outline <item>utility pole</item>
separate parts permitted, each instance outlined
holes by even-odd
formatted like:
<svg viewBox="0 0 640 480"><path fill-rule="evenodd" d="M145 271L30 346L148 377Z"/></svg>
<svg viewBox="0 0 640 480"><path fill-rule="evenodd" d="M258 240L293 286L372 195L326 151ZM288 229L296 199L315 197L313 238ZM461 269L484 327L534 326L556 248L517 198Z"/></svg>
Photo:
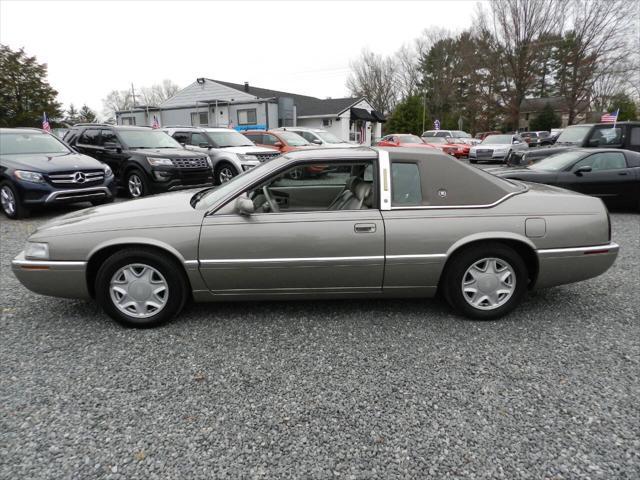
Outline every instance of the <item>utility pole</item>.
<svg viewBox="0 0 640 480"><path fill-rule="evenodd" d="M426 114L426 90L423 90L423 105L422 132L426 131L425 130Z"/></svg>

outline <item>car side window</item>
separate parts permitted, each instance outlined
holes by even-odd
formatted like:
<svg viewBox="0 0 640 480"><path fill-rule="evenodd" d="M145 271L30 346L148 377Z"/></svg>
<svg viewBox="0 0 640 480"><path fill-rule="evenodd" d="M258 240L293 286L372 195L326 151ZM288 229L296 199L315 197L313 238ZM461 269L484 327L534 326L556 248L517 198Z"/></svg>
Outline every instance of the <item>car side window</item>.
<svg viewBox="0 0 640 480"><path fill-rule="evenodd" d="M266 145L275 145L275 143L279 141L274 135L270 134L263 134L263 136L262 143Z"/></svg>
<svg viewBox="0 0 640 480"><path fill-rule="evenodd" d="M445 137L449 136L449 133L447 132L439 131L441 132L437 132L435 136L440 137Z"/></svg>
<svg viewBox="0 0 640 480"><path fill-rule="evenodd" d="M254 133L250 133L252 134L245 134L246 137L254 143L258 144L262 144L262 134Z"/></svg>
<svg viewBox="0 0 640 480"><path fill-rule="evenodd" d="M190 144L190 134L187 132L174 132L173 137L178 143L185 144Z"/></svg>
<svg viewBox="0 0 640 480"><path fill-rule="evenodd" d="M302 132L295 132L297 133L307 140L307 141L312 142L316 139L315 135L312 134L312 133L304 131L300 131Z"/></svg>
<svg viewBox="0 0 640 480"><path fill-rule="evenodd" d="M200 146L200 144L205 144L209 145L209 143L210 143L208 139L204 134L195 132L191 134L191 140L189 144L195 146Z"/></svg>
<svg viewBox="0 0 640 480"><path fill-rule="evenodd" d="M632 127L630 131L630 145L633 146L640 146L640 127Z"/></svg>
<svg viewBox="0 0 640 480"><path fill-rule="evenodd" d="M101 130L101 145L105 145L107 143L115 144L119 146L121 144L120 143L115 133L111 130L108 130L105 129Z"/></svg>
<svg viewBox="0 0 640 480"><path fill-rule="evenodd" d="M100 142L100 131L97 129L86 129L81 135L77 143L82 145L95 146L99 146Z"/></svg>
<svg viewBox="0 0 640 480"><path fill-rule="evenodd" d="M392 206L420 205L422 202L422 196L420 174L417 164L413 163L401 163L393 162L391 165Z"/></svg>
<svg viewBox="0 0 640 480"><path fill-rule="evenodd" d="M622 128L610 126L596 126L590 136L588 142L588 146L622 146Z"/></svg>
<svg viewBox="0 0 640 480"><path fill-rule="evenodd" d="M595 173L595 171L616 170L626 168L626 163L624 155L622 152L604 152L591 155L575 164L572 170L574 171L579 168L585 166L590 166Z"/></svg>

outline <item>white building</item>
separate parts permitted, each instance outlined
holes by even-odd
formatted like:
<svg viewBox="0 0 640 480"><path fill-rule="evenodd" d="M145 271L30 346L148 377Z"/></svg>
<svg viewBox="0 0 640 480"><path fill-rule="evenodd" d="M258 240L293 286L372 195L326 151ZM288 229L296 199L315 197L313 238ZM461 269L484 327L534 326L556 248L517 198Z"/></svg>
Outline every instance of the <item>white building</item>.
<svg viewBox="0 0 640 480"><path fill-rule="evenodd" d="M342 139L368 145L381 137L381 127L385 120L383 115L375 111L366 98L347 98L325 99L250 86L248 83L240 84L202 78L179 91L175 95L158 106L140 106L130 110L116 112L116 122L121 125L152 125L155 117L161 126L179 125L232 127L238 130L271 129L283 126L300 126L326 129Z"/></svg>

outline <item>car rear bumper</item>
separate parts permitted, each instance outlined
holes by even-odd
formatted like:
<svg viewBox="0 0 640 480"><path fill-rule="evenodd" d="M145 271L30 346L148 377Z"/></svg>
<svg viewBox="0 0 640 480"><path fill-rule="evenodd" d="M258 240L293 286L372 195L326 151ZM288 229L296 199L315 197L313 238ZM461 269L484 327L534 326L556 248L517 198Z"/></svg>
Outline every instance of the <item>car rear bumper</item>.
<svg viewBox="0 0 640 480"><path fill-rule="evenodd" d="M543 249L537 250L539 262L539 273L534 288L543 288L576 282L595 277L605 272L612 266L619 252L619 247L614 241L608 244L595 246L568 248Z"/></svg>
<svg viewBox="0 0 640 480"><path fill-rule="evenodd" d="M86 262L80 261L53 261L31 260L25 259L23 250L12 262L12 269L14 274L25 287L36 293L50 296L68 298L90 298L86 277Z"/></svg>

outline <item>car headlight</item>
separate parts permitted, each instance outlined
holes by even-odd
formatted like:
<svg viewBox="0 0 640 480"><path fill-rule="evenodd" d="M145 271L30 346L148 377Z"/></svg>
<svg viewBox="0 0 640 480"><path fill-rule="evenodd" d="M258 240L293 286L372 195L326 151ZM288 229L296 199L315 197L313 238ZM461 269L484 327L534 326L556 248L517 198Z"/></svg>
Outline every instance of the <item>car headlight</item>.
<svg viewBox="0 0 640 480"><path fill-rule="evenodd" d="M18 179L29 182L36 183L45 183L43 175L37 172L25 171L21 170L17 170L13 173Z"/></svg>
<svg viewBox="0 0 640 480"><path fill-rule="evenodd" d="M206 158L207 163L209 167L212 167L213 166L211 158L207 155Z"/></svg>
<svg viewBox="0 0 640 480"><path fill-rule="evenodd" d="M168 158L154 157L147 157L147 159L148 163L152 166L173 166L173 164L172 160Z"/></svg>
<svg viewBox="0 0 640 480"><path fill-rule="evenodd" d="M105 177L111 177L113 174L112 169L107 165L105 165L104 172Z"/></svg>
<svg viewBox="0 0 640 480"><path fill-rule="evenodd" d="M25 251L25 258L45 260L49 260L49 247L47 243L26 242Z"/></svg>

